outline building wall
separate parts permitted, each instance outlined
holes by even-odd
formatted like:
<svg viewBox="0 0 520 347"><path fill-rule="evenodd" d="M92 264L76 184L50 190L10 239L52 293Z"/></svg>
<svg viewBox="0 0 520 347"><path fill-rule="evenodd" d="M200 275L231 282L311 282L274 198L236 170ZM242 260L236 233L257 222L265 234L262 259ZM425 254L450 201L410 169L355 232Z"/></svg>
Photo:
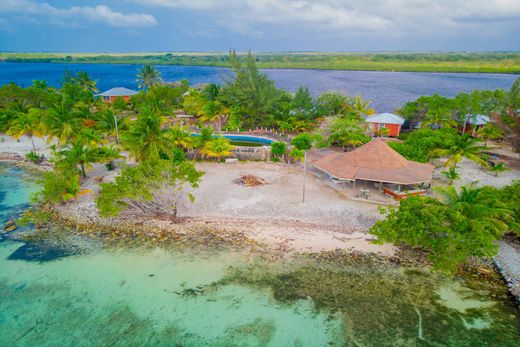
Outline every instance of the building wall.
<svg viewBox="0 0 520 347"><path fill-rule="evenodd" d="M387 128L389 131L389 136L391 137L395 137L399 136L401 128L401 125L397 124L384 124L384 128ZM379 123L371 123L371 126L374 131L375 132L379 130Z"/></svg>
<svg viewBox="0 0 520 347"><path fill-rule="evenodd" d="M124 98L122 99L126 102L129 102L130 100L130 96L112 96L108 97L108 99L105 97L101 97L103 102L107 103L111 103L115 101L118 98Z"/></svg>

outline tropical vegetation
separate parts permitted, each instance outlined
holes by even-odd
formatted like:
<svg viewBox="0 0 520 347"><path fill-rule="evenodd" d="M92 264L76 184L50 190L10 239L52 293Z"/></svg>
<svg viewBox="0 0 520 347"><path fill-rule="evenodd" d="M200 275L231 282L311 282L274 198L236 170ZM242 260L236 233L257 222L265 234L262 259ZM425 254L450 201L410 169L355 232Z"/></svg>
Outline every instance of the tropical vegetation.
<svg viewBox="0 0 520 347"><path fill-rule="evenodd" d="M518 212L516 207L519 202L518 195L509 194L512 187L506 187L501 190L489 187L462 187L458 189L452 186L438 190L440 198L424 197L415 197L401 200L399 208L389 208L384 211L386 219L378 222L368 231L377 237L378 244L386 242L413 247L419 247L426 251L430 260L437 269L450 272L455 270L457 266L464 262L471 256L482 257L493 257L497 251L496 240L500 239L507 230L518 231ZM513 184L517 193L518 181Z"/></svg>
<svg viewBox="0 0 520 347"><path fill-rule="evenodd" d="M330 53L302 52L286 53L264 53L258 54L258 65L262 68L287 68L310 69L397 71L455 72L520 73L520 52L441 52L418 53L408 52L379 52L375 53L361 52ZM172 65L194 65L230 67L230 58L226 52L218 53L177 53L173 52L140 54L140 53L117 54L103 53L96 54L70 53L6 53L0 53L0 59L12 62L43 62L68 63L141 64Z"/></svg>
<svg viewBox="0 0 520 347"><path fill-rule="evenodd" d="M227 60L234 74L222 85L211 84L191 87L187 81L168 83L162 81L156 67L147 64L137 71L141 91L127 102L123 98L108 104L93 96L97 89L96 82L84 73L66 73L60 88L51 87L44 81L36 81L26 88L11 84L0 87L0 131L18 138L25 136L31 140L33 149L26 158L37 163L44 159L33 141L36 136L53 143L52 162L54 170L43 174L42 189L37 196L40 206L65 204L85 194L93 194L83 184L95 164L118 170L114 182L101 183L101 191L95 199L101 216L109 217L121 214L176 216L181 204L192 199L191 190L197 187L203 173L197 170L191 160L215 159L219 162L232 154L233 146L221 133L223 129L231 131L261 129L269 129L291 140L271 143L272 161L279 161L287 156L295 161L301 160L307 151L316 147L336 146L348 152L369 141L371 136L363 117L374 113L368 100L331 91L313 98L307 87L301 86L293 94L280 89L259 69L258 58L250 53L244 56L231 52ZM451 185L437 192L438 197L419 197L402 200L399 207L386 210L386 219L376 223L369 231L378 237L378 242L390 242L411 247L419 247L428 254L435 267L449 272L471 256L492 256L496 250L494 242L507 232L519 230L520 206L520 185L518 181L503 189L450 186L459 178L459 164L464 157L484 166L497 175L507 169L503 163L489 164L486 142L501 140L507 142L520 151L519 78L509 91L477 91L448 98L437 95L423 97L405 104L398 112L406 118L406 130L398 141L388 143L410 161L427 162L441 157L446 167L443 173ZM489 114L494 123L477 130L468 123L469 114Z"/></svg>

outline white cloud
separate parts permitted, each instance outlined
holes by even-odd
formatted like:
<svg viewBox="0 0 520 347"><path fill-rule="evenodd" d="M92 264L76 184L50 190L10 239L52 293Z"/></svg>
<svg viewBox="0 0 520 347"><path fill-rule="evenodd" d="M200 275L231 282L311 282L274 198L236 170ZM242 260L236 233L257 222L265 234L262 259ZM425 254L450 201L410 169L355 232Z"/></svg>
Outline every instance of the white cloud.
<svg viewBox="0 0 520 347"><path fill-rule="evenodd" d="M142 5L157 6L180 10L188 10L210 17L215 24L235 31L247 33L265 31L271 26L296 28L299 32L326 31L349 34L362 33L380 33L386 35L417 34L451 34L455 31L473 30L480 25L483 29L491 22L500 26L506 21L520 23L520 0L322 0L318 1L302 0L132 0Z"/></svg>
<svg viewBox="0 0 520 347"><path fill-rule="evenodd" d="M91 22L98 22L117 27L144 27L157 25L158 23L154 16L149 14L137 13L123 13L115 11L104 5L99 5L94 7L86 6L74 6L67 8L61 8L55 7L47 3L39 3L27 0L0 0L0 13L11 13L56 24L67 25L76 25L87 24Z"/></svg>
<svg viewBox="0 0 520 347"><path fill-rule="evenodd" d="M137 3L157 6L205 12L214 18L216 22L223 26L227 26L241 30L256 24L264 24L275 23L280 25L297 23L310 25L315 29L351 29L361 27L367 30L375 30L388 28L392 26L392 21L370 13L365 13L343 6L339 1L331 1L317 2L305 0L296 1L280 0L247 0L241 1L223 0L219 1L205 0L190 1L186 0L138 0Z"/></svg>

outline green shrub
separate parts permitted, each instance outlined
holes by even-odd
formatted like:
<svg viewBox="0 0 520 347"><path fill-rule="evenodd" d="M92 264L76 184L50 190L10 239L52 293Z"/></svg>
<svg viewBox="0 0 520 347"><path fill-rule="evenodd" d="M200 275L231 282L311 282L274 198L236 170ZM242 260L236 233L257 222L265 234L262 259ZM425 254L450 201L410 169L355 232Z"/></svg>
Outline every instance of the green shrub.
<svg viewBox="0 0 520 347"><path fill-rule="evenodd" d="M434 149L443 149L450 148L459 135L456 129L448 128L443 128L436 130L428 128L421 128L410 133L405 137L405 141L401 143L397 142L387 142L391 147L407 159L419 162L428 162L430 152Z"/></svg>
<svg viewBox="0 0 520 347"><path fill-rule="evenodd" d="M45 160L45 156L36 152L32 151L31 151L27 153L26 152L25 158L35 164L37 164L41 163Z"/></svg>
<svg viewBox="0 0 520 347"><path fill-rule="evenodd" d="M298 150L304 150L302 151L308 150L312 148L313 140L314 140L312 135L308 133L302 133L293 138L291 142Z"/></svg>
<svg viewBox="0 0 520 347"><path fill-rule="evenodd" d="M281 159L279 158L282 157L285 153L286 149L286 145L285 142L272 142L271 145L271 147L272 161L277 162Z"/></svg>
<svg viewBox="0 0 520 347"><path fill-rule="evenodd" d="M289 157L295 160L298 160L303 161L305 153L304 151L297 148L294 148L290 151L289 156Z"/></svg>

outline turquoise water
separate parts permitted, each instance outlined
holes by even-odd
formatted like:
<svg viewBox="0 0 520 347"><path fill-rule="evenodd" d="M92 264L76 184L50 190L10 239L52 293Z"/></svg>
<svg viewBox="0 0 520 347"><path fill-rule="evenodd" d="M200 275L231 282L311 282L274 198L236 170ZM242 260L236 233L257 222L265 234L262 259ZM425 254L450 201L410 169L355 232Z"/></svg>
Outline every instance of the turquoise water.
<svg viewBox="0 0 520 347"><path fill-rule="evenodd" d="M65 230L36 230L28 229L14 233L0 243L0 346L256 346L516 346L520 344L518 313L507 296L503 285L457 279L381 264L371 265L370 261L350 262L349 258L303 257L295 260L274 262L232 251L207 254L200 251L175 251L158 247L108 246L101 239L87 238ZM17 169L1 167L0 186L3 192L4 213L11 216L26 200L34 186L29 175Z"/></svg>
<svg viewBox="0 0 520 347"><path fill-rule="evenodd" d="M34 181L34 177L27 173L24 169L0 163L0 222L3 224L6 220L16 215L16 213L27 207L30 199L31 194L37 190L37 186Z"/></svg>

